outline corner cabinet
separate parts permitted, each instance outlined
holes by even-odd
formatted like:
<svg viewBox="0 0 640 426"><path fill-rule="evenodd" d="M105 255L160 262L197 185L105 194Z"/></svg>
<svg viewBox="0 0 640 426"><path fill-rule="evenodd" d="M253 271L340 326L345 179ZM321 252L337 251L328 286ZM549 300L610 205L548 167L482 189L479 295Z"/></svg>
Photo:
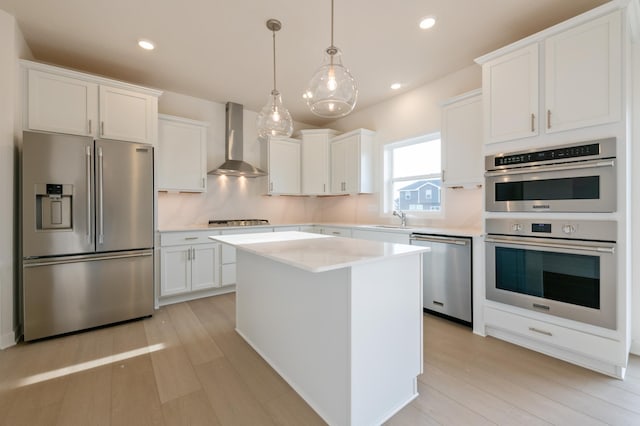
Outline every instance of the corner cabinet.
<svg viewBox="0 0 640 426"><path fill-rule="evenodd" d="M485 141L489 143L506 141L621 121L622 97L622 34L621 11L616 10L605 15L589 19L578 17L475 60L482 65L485 118ZM538 64L542 59L541 74Z"/></svg>
<svg viewBox="0 0 640 426"><path fill-rule="evenodd" d="M447 187L475 187L483 184L483 173L484 169L482 149L483 145L483 125L482 94L481 90L475 90L451 99L443 104L442 113L442 144L443 184Z"/></svg>
<svg viewBox="0 0 640 426"><path fill-rule="evenodd" d="M155 144L157 137L157 100L162 92L160 91L53 66L22 60L20 62L24 72L25 98L23 127L27 129L89 136L100 138Z"/></svg>
<svg viewBox="0 0 640 426"><path fill-rule="evenodd" d="M158 176L158 189L163 190L189 192L205 192L207 188L207 172L206 168L207 150L207 123L161 114L158 117L158 145L156 153Z"/></svg>
<svg viewBox="0 0 640 426"><path fill-rule="evenodd" d="M273 195L300 195L301 191L301 170L300 162L301 156L300 141L292 138L278 137L270 137L265 145L266 151L268 177L267 188L267 193Z"/></svg>
<svg viewBox="0 0 640 426"><path fill-rule="evenodd" d="M301 152L302 194L309 195L328 195L331 193L330 170L330 140L339 133L330 129L310 129L300 131L301 137Z"/></svg>
<svg viewBox="0 0 640 426"><path fill-rule="evenodd" d="M343 134L332 139L330 143L330 150L331 192L335 194L346 194L369 193L373 192L373 147L375 132L364 129L359 129L354 131Z"/></svg>

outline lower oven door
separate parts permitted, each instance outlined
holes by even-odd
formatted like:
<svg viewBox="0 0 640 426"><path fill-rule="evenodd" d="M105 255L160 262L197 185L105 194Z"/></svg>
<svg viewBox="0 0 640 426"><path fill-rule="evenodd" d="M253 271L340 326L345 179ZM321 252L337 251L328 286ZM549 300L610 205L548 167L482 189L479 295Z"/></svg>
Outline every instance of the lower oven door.
<svg viewBox="0 0 640 426"><path fill-rule="evenodd" d="M499 236L490 234L485 238L486 246L486 298L490 300L610 329L616 329L616 264L615 243L519 237Z"/></svg>

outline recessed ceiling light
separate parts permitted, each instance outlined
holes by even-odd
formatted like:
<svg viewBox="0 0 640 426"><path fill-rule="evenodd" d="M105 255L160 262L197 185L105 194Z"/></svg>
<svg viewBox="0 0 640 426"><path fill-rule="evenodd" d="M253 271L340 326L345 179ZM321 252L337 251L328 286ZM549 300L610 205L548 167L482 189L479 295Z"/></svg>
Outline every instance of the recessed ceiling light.
<svg viewBox="0 0 640 426"><path fill-rule="evenodd" d="M397 90L401 88L401 84L399 83L395 83L391 84L390 88L393 90Z"/></svg>
<svg viewBox="0 0 640 426"><path fill-rule="evenodd" d="M422 29L427 29L432 28L435 24L437 19L433 16L429 16L420 20L419 27Z"/></svg>
<svg viewBox="0 0 640 426"><path fill-rule="evenodd" d="M148 40L139 40L138 43L139 47L146 50L153 50L155 47L154 43Z"/></svg>

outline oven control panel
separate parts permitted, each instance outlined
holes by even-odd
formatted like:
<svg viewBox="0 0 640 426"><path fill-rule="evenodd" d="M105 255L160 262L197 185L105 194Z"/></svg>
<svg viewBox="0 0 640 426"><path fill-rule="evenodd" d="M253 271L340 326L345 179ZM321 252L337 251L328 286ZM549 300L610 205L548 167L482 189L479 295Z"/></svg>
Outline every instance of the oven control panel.
<svg viewBox="0 0 640 426"><path fill-rule="evenodd" d="M617 237L617 225L616 221L599 220L572 220L570 221L558 219L550 220L528 219L487 218L485 224L486 234L552 238L577 239L608 241L616 241Z"/></svg>

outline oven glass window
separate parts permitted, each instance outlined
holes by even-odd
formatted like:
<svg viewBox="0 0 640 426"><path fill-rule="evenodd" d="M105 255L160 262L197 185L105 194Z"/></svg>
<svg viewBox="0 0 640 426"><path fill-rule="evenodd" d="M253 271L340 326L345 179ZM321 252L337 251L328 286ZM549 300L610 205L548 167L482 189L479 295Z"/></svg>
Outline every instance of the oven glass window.
<svg viewBox="0 0 640 426"><path fill-rule="evenodd" d="M590 176L586 177L579 177L555 179L534 180L510 182L501 182L495 184L495 195L496 201L551 200L558 200L599 199L600 180L599 176Z"/></svg>
<svg viewBox="0 0 640 426"><path fill-rule="evenodd" d="M495 247L496 287L500 289L525 294L596 309L600 309L600 258L596 256L530 250L501 247Z"/></svg>

